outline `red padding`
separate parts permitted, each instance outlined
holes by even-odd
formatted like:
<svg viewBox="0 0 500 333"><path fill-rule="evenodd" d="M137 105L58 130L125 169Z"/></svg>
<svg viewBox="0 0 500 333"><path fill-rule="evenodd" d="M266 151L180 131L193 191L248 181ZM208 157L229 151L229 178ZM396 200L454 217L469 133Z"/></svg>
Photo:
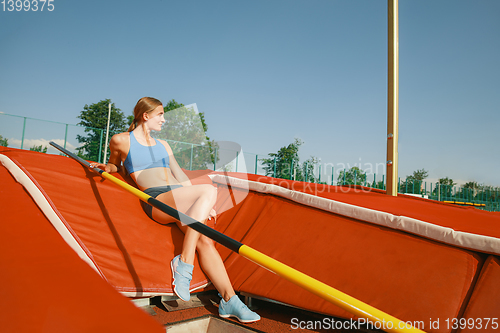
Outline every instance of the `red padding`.
<svg viewBox="0 0 500 333"><path fill-rule="evenodd" d="M500 330L500 258L491 255L486 261L481 272L480 276L468 305L464 314L465 321L455 323L458 327L463 328L458 332L496 332Z"/></svg>
<svg viewBox="0 0 500 333"><path fill-rule="evenodd" d="M2 332L103 332L165 332L163 327L107 284L96 272L80 259L77 255L63 240L20 185L15 181L4 167L0 165L0 203L1 207L0 240L0 325Z"/></svg>
<svg viewBox="0 0 500 333"><path fill-rule="evenodd" d="M140 200L114 184L101 178L98 174L90 171L75 161L67 157L17 150L13 150L2 153L23 166L40 185L66 221L92 254L93 258L109 282L119 291L140 296L144 293L154 294L172 293L170 261L175 255L180 253L184 236L175 224L161 225L148 218L141 208ZM206 285L208 280L196 262L191 289ZM210 182L210 178L202 175L196 182ZM120 178L119 174L112 174Z"/></svg>
<svg viewBox="0 0 500 333"><path fill-rule="evenodd" d="M397 231L300 205L276 196L251 192L245 201L236 208L222 214L218 222L219 230L229 236L341 291L405 321L424 321L427 325L431 318L443 320L457 316L482 260L477 254ZM218 249L223 257L235 289L275 300L313 311L350 319L350 314L235 254L219 246ZM430 332L450 332L445 327Z"/></svg>

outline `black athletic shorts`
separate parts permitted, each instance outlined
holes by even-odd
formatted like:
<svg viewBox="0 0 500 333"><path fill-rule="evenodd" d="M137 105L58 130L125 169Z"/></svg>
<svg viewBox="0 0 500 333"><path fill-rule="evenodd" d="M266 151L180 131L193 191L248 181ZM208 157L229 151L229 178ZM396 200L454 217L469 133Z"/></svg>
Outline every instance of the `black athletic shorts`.
<svg viewBox="0 0 500 333"><path fill-rule="evenodd" d="M168 186L162 186L149 188L143 191L145 193L149 195L154 198L155 198L161 194L166 193L174 189L182 187L182 185L170 185ZM154 220L152 214L152 209L153 207L147 203L141 200L141 205L145 213L153 220Z"/></svg>

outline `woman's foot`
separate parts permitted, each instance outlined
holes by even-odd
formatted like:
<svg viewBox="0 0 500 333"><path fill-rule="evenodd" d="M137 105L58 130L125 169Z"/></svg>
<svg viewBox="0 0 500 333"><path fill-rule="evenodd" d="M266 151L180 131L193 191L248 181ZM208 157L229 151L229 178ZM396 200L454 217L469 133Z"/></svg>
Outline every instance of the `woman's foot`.
<svg viewBox="0 0 500 333"><path fill-rule="evenodd" d="M194 265L192 265L185 263L181 260L180 255L178 255L171 261L171 265L173 281L172 284L174 293L180 298L185 301L190 301L190 296L189 287L192 276Z"/></svg>
<svg viewBox="0 0 500 333"><path fill-rule="evenodd" d="M236 317L240 322L247 323L255 322L261 319L259 315L252 311L241 301L237 295L233 295L227 303L224 299L221 299L219 306L219 316L225 318L232 317Z"/></svg>

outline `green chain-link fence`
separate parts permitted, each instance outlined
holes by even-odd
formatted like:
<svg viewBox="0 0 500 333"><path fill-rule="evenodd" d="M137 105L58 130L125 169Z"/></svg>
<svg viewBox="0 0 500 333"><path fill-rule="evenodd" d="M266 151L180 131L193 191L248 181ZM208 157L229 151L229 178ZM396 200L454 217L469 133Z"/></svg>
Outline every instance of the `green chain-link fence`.
<svg viewBox="0 0 500 333"><path fill-rule="evenodd" d="M58 154L60 153L49 145L49 141L53 141L73 152L78 154L78 149L82 144L78 142L77 136L86 136L90 129L100 137L97 158L100 163L104 161L103 151L105 136L105 129L88 128L81 126L42 120L8 114L0 113L0 145L5 144L9 147L24 149L37 149L47 147L47 153ZM276 167L276 162L272 166L272 157L262 154L242 153L236 149L232 151L227 148L187 143L168 140L173 150L180 166L188 170L204 168L215 170L220 170L218 163L224 154L226 160L233 160L229 165L224 164L224 170L234 172L242 172L266 175L266 166L268 176L276 177L279 173ZM489 186L479 186L475 189L440 184L415 181L399 181L398 192L436 200L471 206L490 211L500 211L500 189ZM376 174L367 174L358 169L336 169L330 164L322 164L310 165L291 162L286 167L288 171L284 173L290 179L334 185L356 184L372 188L385 189L385 182L384 175L378 178ZM115 133L110 133L110 137Z"/></svg>

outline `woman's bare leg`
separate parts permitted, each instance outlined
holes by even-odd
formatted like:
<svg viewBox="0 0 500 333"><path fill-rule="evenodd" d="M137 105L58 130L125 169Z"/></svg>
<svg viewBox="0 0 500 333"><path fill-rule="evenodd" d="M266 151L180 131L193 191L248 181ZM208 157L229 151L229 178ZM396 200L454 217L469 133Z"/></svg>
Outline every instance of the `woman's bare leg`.
<svg viewBox="0 0 500 333"><path fill-rule="evenodd" d="M198 251L201 266L223 298L226 302L235 294L223 262L212 240L176 220L178 226L185 234L181 256L182 261L189 264L193 264L196 250ZM195 185L176 189L160 195L156 198L168 205L173 207L198 221L205 223L208 216L215 203L216 197L216 191L214 187L210 185ZM156 209L153 209L153 218L162 223L167 223L175 221L175 219Z"/></svg>
<svg viewBox="0 0 500 333"><path fill-rule="evenodd" d="M197 250L201 267L224 299L225 301L229 301L230 298L236 294L232 286L225 267L221 257L215 246L213 241L209 238L201 234L197 244ZM195 231L186 226L179 226L184 232Z"/></svg>
<svg viewBox="0 0 500 333"><path fill-rule="evenodd" d="M195 186L182 187L163 194L159 195L157 199L200 222L204 223L215 203L216 197L216 189L210 185L193 185ZM181 256L182 261L189 264L193 264L195 255L196 247L200 234L191 228L183 230L185 234ZM153 208L153 218L160 223L178 222L179 226L183 225L172 217L164 213L157 209Z"/></svg>

